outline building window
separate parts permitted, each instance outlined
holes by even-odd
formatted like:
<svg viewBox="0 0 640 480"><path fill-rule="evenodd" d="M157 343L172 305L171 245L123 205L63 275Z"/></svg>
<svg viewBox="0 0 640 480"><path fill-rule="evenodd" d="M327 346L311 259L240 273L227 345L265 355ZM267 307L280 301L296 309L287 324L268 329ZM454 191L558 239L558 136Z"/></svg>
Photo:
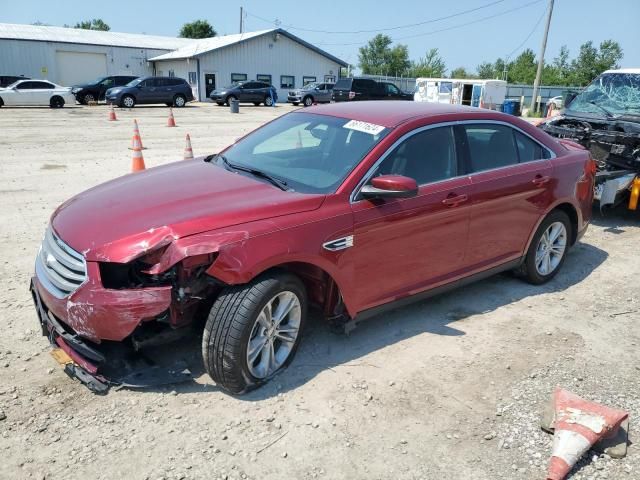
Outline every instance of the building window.
<svg viewBox="0 0 640 480"><path fill-rule="evenodd" d="M324 78L324 82L329 83L335 83L336 79L334 75L325 75Z"/></svg>
<svg viewBox="0 0 640 480"><path fill-rule="evenodd" d="M197 73L195 72L188 72L188 76L189 82L190 84L195 85L197 82Z"/></svg>
<svg viewBox="0 0 640 480"><path fill-rule="evenodd" d="M263 74L259 74L256 76L256 80L262 82L268 83L270 86L272 82L272 77L271 75Z"/></svg>
<svg viewBox="0 0 640 480"><path fill-rule="evenodd" d="M282 75L281 77L280 84L280 88L284 89L288 89L295 88L295 78L294 76L286 75Z"/></svg>
<svg viewBox="0 0 640 480"><path fill-rule="evenodd" d="M231 82L233 83L245 81L247 80L247 74L236 73L232 73L231 76Z"/></svg>
<svg viewBox="0 0 640 480"><path fill-rule="evenodd" d="M315 83L317 80L315 76L303 76L303 86L304 86L310 83Z"/></svg>
<svg viewBox="0 0 640 480"><path fill-rule="evenodd" d="M168 77L175 77L175 73L174 70L169 70L168 73Z"/></svg>

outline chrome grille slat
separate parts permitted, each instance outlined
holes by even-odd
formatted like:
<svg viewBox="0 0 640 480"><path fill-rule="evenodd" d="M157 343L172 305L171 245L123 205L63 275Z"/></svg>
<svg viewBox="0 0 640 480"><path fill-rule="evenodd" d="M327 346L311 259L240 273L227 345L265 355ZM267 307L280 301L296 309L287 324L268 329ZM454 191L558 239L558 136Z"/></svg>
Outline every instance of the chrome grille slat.
<svg viewBox="0 0 640 480"><path fill-rule="evenodd" d="M81 254L72 249L60 239L56 237L51 228L52 227L48 227L39 253L36 258L36 275L45 288L56 297L63 298L70 294L83 284L87 277L86 268L86 264Z"/></svg>

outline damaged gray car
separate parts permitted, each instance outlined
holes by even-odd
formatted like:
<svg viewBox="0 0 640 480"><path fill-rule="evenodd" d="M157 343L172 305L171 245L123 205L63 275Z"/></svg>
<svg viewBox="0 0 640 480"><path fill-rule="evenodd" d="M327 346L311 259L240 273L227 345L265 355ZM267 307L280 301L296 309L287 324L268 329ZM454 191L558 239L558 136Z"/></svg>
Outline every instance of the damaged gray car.
<svg viewBox="0 0 640 480"><path fill-rule="evenodd" d="M640 191L640 68L632 69L607 70L592 81L592 83L576 96L568 99L566 107L562 114L542 123L538 126L554 137L570 139L589 149L598 166L594 198L599 202L601 207L628 202L630 209L636 210Z"/></svg>

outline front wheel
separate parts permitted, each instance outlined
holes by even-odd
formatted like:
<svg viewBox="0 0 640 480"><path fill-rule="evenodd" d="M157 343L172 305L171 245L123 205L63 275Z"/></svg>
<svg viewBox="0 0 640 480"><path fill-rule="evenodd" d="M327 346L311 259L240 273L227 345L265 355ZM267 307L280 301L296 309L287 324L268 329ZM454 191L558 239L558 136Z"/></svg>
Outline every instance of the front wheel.
<svg viewBox="0 0 640 480"><path fill-rule="evenodd" d="M87 105L90 103L96 102L95 101L95 97L94 95L89 93L90 94L86 94L83 96L83 100L82 103L86 105Z"/></svg>
<svg viewBox="0 0 640 480"><path fill-rule="evenodd" d="M204 365L211 378L219 385L231 393L242 394L265 383L292 361L299 344L307 313L307 300L304 286L298 278L288 273L266 273L248 284L224 289L212 307L204 329L202 348Z"/></svg>
<svg viewBox="0 0 640 480"><path fill-rule="evenodd" d="M538 285L545 283L552 279L558 272L564 263L570 243L571 233L571 223L567 214L558 210L549 214L538 227L527 252L523 265L517 271L527 282Z"/></svg>
<svg viewBox="0 0 640 480"><path fill-rule="evenodd" d="M225 102L227 106L230 106L231 102L237 100L237 98L235 96L231 95L227 97Z"/></svg>
<svg viewBox="0 0 640 480"><path fill-rule="evenodd" d="M304 98L303 103L305 107L309 107L309 106L313 105L313 98L310 96L308 96Z"/></svg>
<svg viewBox="0 0 640 480"><path fill-rule="evenodd" d="M273 106L273 98L270 96L266 96L264 100L264 104L267 106Z"/></svg>
<svg viewBox="0 0 640 480"><path fill-rule="evenodd" d="M122 107L129 108L133 108L135 105L135 99L130 95L125 95L124 97L123 95L120 105Z"/></svg>
<svg viewBox="0 0 640 480"><path fill-rule="evenodd" d="M63 108L65 103L63 98L59 96L55 96L50 99L50 108Z"/></svg>

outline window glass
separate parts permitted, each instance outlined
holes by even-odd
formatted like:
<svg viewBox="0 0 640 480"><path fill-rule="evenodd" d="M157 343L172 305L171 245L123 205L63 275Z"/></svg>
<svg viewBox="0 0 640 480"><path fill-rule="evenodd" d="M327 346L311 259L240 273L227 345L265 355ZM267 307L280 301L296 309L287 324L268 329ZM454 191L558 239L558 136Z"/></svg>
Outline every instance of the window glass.
<svg viewBox="0 0 640 480"><path fill-rule="evenodd" d="M518 163L518 155L514 140L514 136L510 127L502 125L492 124L469 124L464 126L468 142L471 172L478 172L511 165Z"/></svg>
<svg viewBox="0 0 640 480"><path fill-rule="evenodd" d="M224 153L229 162L257 169L286 181L291 188L304 193L326 193L334 191L352 170L377 143L389 133L385 127L374 135L352 129L349 119L320 115L301 113L295 113L283 116L260 128L229 148Z"/></svg>
<svg viewBox="0 0 640 480"><path fill-rule="evenodd" d="M256 80L262 82L266 83L269 85L271 85L272 79L271 75L263 74L259 74L256 76Z"/></svg>
<svg viewBox="0 0 640 480"><path fill-rule="evenodd" d="M314 76L303 76L303 86L304 86L310 83L315 83L316 81L316 77Z"/></svg>
<svg viewBox="0 0 640 480"><path fill-rule="evenodd" d="M520 163L533 161L543 159L548 159L550 156L548 150L542 147L536 142L520 132L514 130L515 139L518 151Z"/></svg>
<svg viewBox="0 0 640 480"><path fill-rule="evenodd" d="M189 83L193 85L197 83L197 72L188 72L188 79Z"/></svg>
<svg viewBox="0 0 640 480"><path fill-rule="evenodd" d="M399 93L399 89L393 84L386 83L386 93L389 94L394 95L398 95Z"/></svg>
<svg viewBox="0 0 640 480"><path fill-rule="evenodd" d="M324 81L327 82L331 83L335 83L336 80L334 75L325 75L324 77Z"/></svg>
<svg viewBox="0 0 640 480"><path fill-rule="evenodd" d="M419 185L430 183L458 176L457 160L455 148L455 139L452 127L440 127L422 131L411 136L393 150L378 167L373 176L394 174L406 176L415 179Z"/></svg>
<svg viewBox="0 0 640 480"><path fill-rule="evenodd" d="M106 78L100 82L100 85L105 87L109 87L113 85L114 81L113 77L109 77L107 78Z"/></svg>
<svg viewBox="0 0 640 480"><path fill-rule="evenodd" d="M247 79L247 74L236 73L232 73L231 76L231 82L234 83L244 81L248 80Z"/></svg>
<svg viewBox="0 0 640 480"><path fill-rule="evenodd" d="M25 90L37 88L32 85L36 83L37 82L22 82L15 87L20 90Z"/></svg>
<svg viewBox="0 0 640 480"><path fill-rule="evenodd" d="M281 86L280 88L286 89L295 88L295 78L294 76L286 75L282 75L280 80Z"/></svg>

